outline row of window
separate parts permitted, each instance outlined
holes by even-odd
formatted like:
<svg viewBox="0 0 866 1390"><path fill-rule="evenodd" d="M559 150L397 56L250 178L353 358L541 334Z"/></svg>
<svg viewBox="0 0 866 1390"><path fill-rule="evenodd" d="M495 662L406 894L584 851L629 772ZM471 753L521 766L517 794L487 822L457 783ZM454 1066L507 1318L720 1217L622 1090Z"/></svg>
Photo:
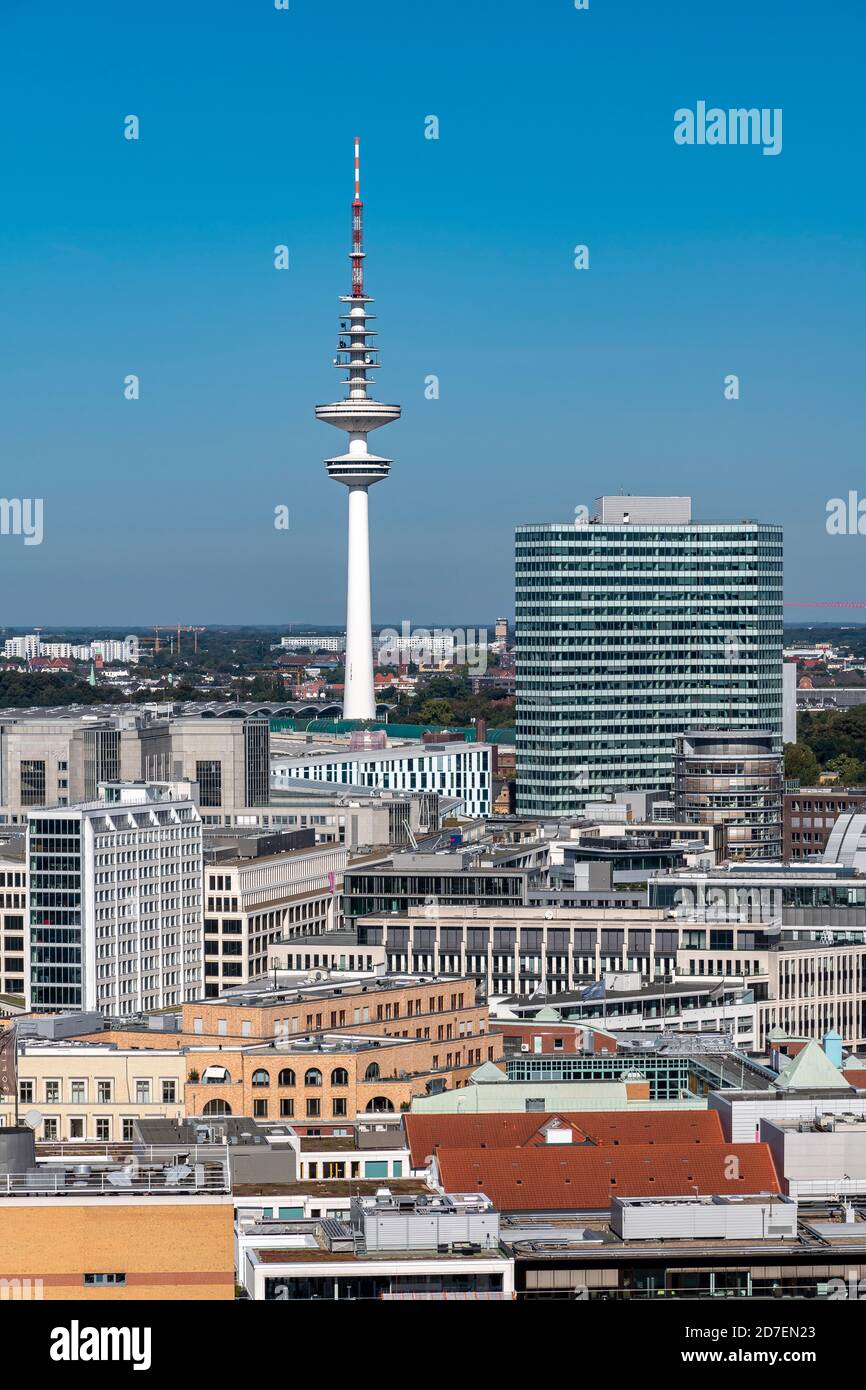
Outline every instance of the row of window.
<svg viewBox="0 0 866 1390"><path fill-rule="evenodd" d="M115 1098L115 1081L110 1078L98 1078L95 1082L95 1102L101 1104L112 1104ZM88 1081L84 1079L73 1079L68 1082L68 1102L75 1105L88 1104ZM134 1081L135 1104L146 1105L152 1102L155 1093L153 1079L143 1078ZM44 1080L42 1101L47 1104L62 1104L62 1082L58 1079ZM178 1082L174 1079L161 1079L156 1085L163 1104L175 1104L178 1100ZM32 1079L20 1079L19 1084L19 1101L23 1104L34 1104L37 1099L37 1082Z"/></svg>

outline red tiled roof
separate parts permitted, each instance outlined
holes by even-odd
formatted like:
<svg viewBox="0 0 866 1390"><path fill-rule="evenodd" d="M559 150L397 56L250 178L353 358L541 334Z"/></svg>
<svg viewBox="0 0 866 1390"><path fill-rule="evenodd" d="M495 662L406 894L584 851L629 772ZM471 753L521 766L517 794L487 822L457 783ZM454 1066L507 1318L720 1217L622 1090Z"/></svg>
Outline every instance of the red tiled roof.
<svg viewBox="0 0 866 1390"><path fill-rule="evenodd" d="M720 1144L628 1145L616 1150L609 1146L581 1148L552 1146L483 1150L442 1148L437 1151L440 1183L447 1192L484 1192L501 1211L607 1210L612 1196L630 1197L756 1194L781 1191L767 1144Z"/></svg>
<svg viewBox="0 0 866 1390"><path fill-rule="evenodd" d="M629 1113L621 1111L591 1112L452 1114L409 1113L403 1116L414 1168L421 1168L436 1148L487 1149L523 1147L533 1141L544 1142L538 1132L555 1117L573 1129L573 1143L579 1145L589 1141L599 1145L717 1144L723 1141L723 1135L718 1114L714 1111L660 1111Z"/></svg>

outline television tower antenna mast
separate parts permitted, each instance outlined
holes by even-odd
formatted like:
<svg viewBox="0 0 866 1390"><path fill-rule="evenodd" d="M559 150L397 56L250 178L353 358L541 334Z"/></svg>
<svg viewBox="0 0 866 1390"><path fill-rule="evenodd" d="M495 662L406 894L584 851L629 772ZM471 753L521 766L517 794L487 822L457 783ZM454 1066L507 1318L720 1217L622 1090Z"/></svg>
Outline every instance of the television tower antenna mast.
<svg viewBox="0 0 866 1390"><path fill-rule="evenodd" d="M368 452L367 434L401 417L400 406L381 403L367 394L372 384L369 374L379 369L378 350L367 341L377 334L367 326L374 317L366 307L373 301L366 295L364 279L363 206L360 194L360 140L354 139L354 197L352 205L351 294L339 297L347 307L341 318L337 352L332 365L345 372L346 396L340 401L316 407L316 417L348 433L348 452L325 460L329 477L344 484L349 490L347 609L344 699L343 714L344 719L375 720L375 703L373 671L368 496L370 486L388 477L392 461Z"/></svg>

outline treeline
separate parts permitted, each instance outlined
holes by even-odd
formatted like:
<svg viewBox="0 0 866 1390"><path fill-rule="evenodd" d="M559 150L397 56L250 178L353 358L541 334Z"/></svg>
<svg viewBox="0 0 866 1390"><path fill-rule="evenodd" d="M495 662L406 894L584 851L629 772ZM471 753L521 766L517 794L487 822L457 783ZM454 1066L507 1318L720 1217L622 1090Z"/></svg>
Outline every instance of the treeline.
<svg viewBox="0 0 866 1390"><path fill-rule="evenodd" d="M837 772L839 786L866 786L866 704L843 709L825 710L798 714L798 741L785 747L785 771L787 777L799 779L802 785L816 785L822 772Z"/></svg>
<svg viewBox="0 0 866 1390"><path fill-rule="evenodd" d="M85 681L73 676L61 673L28 674L5 670L0 672L0 708L10 708L22 706L37 706L42 707L81 704L104 703L125 703L125 696L118 690L100 686L92 687Z"/></svg>
<svg viewBox="0 0 866 1390"><path fill-rule="evenodd" d="M485 718L490 728L512 727L514 723L514 698L506 696L473 695L468 677L460 674L443 675L428 679L412 697L402 696L390 716L390 722L397 723L457 726L469 726L474 719Z"/></svg>

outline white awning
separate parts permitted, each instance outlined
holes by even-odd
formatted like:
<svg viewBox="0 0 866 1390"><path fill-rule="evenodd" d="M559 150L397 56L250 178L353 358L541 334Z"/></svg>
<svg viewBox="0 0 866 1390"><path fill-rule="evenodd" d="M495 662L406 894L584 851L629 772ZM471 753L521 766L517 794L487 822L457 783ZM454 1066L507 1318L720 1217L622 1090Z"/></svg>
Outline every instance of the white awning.
<svg viewBox="0 0 866 1390"><path fill-rule="evenodd" d="M211 1065L205 1068L202 1078L203 1082L227 1082L229 1074L226 1068L218 1065Z"/></svg>

